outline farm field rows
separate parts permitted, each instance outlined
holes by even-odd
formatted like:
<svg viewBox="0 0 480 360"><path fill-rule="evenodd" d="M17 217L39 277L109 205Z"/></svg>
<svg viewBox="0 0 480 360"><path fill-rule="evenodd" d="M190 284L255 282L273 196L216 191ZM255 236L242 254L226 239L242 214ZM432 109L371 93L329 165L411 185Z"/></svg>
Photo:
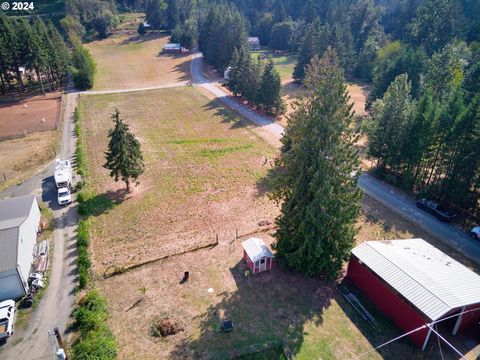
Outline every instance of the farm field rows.
<svg viewBox="0 0 480 360"><path fill-rule="evenodd" d="M126 33L118 33L106 39L92 42L86 45L94 58L97 66L93 90L105 90L149 87L170 84L180 81L190 80L190 54L160 54L164 44L169 41L169 35L165 33L151 32L141 36L134 31Z"/></svg>

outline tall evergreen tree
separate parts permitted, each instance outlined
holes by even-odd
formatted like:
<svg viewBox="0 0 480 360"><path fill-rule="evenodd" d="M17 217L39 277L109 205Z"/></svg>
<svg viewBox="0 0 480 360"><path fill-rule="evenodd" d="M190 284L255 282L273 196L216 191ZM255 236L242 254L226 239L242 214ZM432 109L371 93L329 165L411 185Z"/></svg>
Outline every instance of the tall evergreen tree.
<svg viewBox="0 0 480 360"><path fill-rule="evenodd" d="M257 102L261 107L265 109L268 114L275 115L279 115L285 112L285 105L281 97L281 81L280 76L277 70L275 69L273 60L271 57L267 62L263 72L262 77L260 88L257 95Z"/></svg>
<svg viewBox="0 0 480 360"><path fill-rule="evenodd" d="M94 77L96 70L96 65L92 57L87 49L77 40L74 45L73 55L72 62L75 67L75 70L73 74L73 80L76 87L82 90L90 89L93 85L94 81Z"/></svg>
<svg viewBox="0 0 480 360"><path fill-rule="evenodd" d="M274 193L275 199L283 201L281 214L277 220L278 229L275 235L276 239L274 246L277 251L276 257L293 268L307 275L324 274L331 278L335 278L341 269L343 261L348 258L357 231L355 224L360 208L361 192L357 186L359 163L357 152L353 145L356 137L351 126L353 115L341 68L334 50L328 49L319 62L316 57L307 68L307 95L302 99L290 120L284 136L282 150L277 166L282 175L278 179Z"/></svg>
<svg viewBox="0 0 480 360"><path fill-rule="evenodd" d="M314 22L308 25L306 30L293 72L293 77L297 82L301 82L305 76L305 68L310 62L313 57L317 52L319 36L319 32L320 22L318 17Z"/></svg>
<svg viewBox="0 0 480 360"><path fill-rule="evenodd" d="M367 150L369 155L378 159L380 167L385 170L388 165L395 169L401 165L399 160L403 158L402 149L402 142L408 126L414 113L414 102L411 96L411 85L406 74L403 74L396 77L381 100L377 100L373 105L372 111L367 128L369 142Z"/></svg>
<svg viewBox="0 0 480 360"><path fill-rule="evenodd" d="M115 124L114 128L110 130L108 135L110 139L108 149L105 154L106 160L104 167L110 171L110 175L116 182L120 179L125 182L127 191L130 191L130 185L132 181L137 181L139 177L144 171L144 162L139 141L135 137L129 130L129 126L121 119L119 110L115 108L115 113L111 116L114 120Z"/></svg>

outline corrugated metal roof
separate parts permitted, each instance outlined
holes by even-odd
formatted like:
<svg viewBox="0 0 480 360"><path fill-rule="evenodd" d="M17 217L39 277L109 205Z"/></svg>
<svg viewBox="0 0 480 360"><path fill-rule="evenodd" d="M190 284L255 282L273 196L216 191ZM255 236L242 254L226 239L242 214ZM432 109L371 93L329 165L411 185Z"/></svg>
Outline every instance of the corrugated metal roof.
<svg viewBox="0 0 480 360"><path fill-rule="evenodd" d="M0 272L10 270L15 268L17 264L18 248L18 237L19 227L14 227L12 228L0 230Z"/></svg>
<svg viewBox="0 0 480 360"><path fill-rule="evenodd" d="M23 223L30 213L34 199L34 195L27 195L25 196L16 197L3 200L0 201L0 230L6 229L19 226Z"/></svg>
<svg viewBox="0 0 480 360"><path fill-rule="evenodd" d="M265 244L261 239L255 238L251 238L241 243L248 256L253 262L255 262L260 259L266 257L273 257L273 255L269 248Z"/></svg>
<svg viewBox="0 0 480 360"><path fill-rule="evenodd" d="M452 310L468 305L480 303L480 276L463 265L442 252L422 239L411 239L409 240L375 241L366 242L351 250L354 255L428 317L432 320L437 320Z"/></svg>

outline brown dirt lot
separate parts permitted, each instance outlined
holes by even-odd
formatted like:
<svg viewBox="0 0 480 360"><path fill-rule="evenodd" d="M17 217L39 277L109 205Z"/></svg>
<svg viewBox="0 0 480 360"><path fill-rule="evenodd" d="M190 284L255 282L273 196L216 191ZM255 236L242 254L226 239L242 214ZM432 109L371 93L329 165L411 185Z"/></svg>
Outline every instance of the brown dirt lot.
<svg viewBox="0 0 480 360"><path fill-rule="evenodd" d="M24 180L42 168L47 163L54 158L58 144L60 131L45 131L27 135L26 137L10 140L0 142L0 191L8 187ZM4 173L7 180L4 179Z"/></svg>
<svg viewBox="0 0 480 360"><path fill-rule="evenodd" d="M170 84L190 80L190 55L166 54L160 54L163 45L169 41L169 34L154 32L149 32L145 35L141 36L137 34L126 34L118 33L104 40L92 42L86 45L97 63L97 70L94 83L94 90L105 90L149 87Z"/></svg>
<svg viewBox="0 0 480 360"><path fill-rule="evenodd" d="M46 96L41 95L18 99L14 97L3 97L0 103L0 119L3 119L0 123L0 141L3 140L21 137L36 132L57 129L60 119L61 97L61 93L53 93Z"/></svg>
<svg viewBox="0 0 480 360"><path fill-rule="evenodd" d="M257 194L256 181L267 172L264 159L273 157L275 150L258 137L247 124L240 121L239 117L200 94L192 86L137 93L81 97L80 103L91 176L94 181L91 186L96 194L99 206L98 215L94 220L92 246L95 273L102 274L109 266L123 267L181 251L212 242L217 232L222 237L226 231L232 231L237 227L242 233L256 227L259 218L272 217L276 208L265 197ZM114 106L118 107L136 135L141 141L146 163L146 172L132 194L125 196L123 191L124 184L114 182L102 166L107 142L107 131L112 124L110 116Z"/></svg>
<svg viewBox="0 0 480 360"><path fill-rule="evenodd" d="M102 293L107 294L111 316L109 322L117 339L120 359L152 359L156 358L185 359L220 359L229 358L283 342L295 355L295 359L352 359L401 333L363 297L362 302L380 323L383 333L377 333L352 309L332 284L318 278L307 279L278 266L272 272L255 277L245 278L244 273L246 267L242 260L241 242L251 235L239 238L233 248L229 243L230 236L223 238L216 247L170 258L99 282ZM366 198L363 213L357 224L362 228L357 238L358 242L374 239L398 239L419 236L431 240L394 216L389 211ZM440 356L437 345L433 340L426 353L420 353L408 340L402 340L366 357L370 359L423 359L427 353L432 359ZM150 328L153 318L158 315L174 318L185 328L183 332L161 339L150 336ZM233 333L225 334L219 331L220 320L232 319L235 327ZM262 231L254 234L268 243L273 241L270 231ZM188 283L180 284L184 271L190 271ZM127 311L130 306L141 298L139 305ZM452 359L447 350L443 348L445 359Z"/></svg>

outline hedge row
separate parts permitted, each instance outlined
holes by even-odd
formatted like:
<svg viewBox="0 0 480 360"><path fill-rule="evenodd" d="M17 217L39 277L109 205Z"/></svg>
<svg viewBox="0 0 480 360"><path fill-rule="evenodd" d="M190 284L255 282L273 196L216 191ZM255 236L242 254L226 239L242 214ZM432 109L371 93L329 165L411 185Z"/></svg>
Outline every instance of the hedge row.
<svg viewBox="0 0 480 360"><path fill-rule="evenodd" d="M113 360L117 357L115 338L106 324L108 314L106 300L94 289L88 292L80 301L78 306L74 311L75 326L79 332L79 336L74 343L72 347L72 359L77 360L89 360L93 359L106 360Z"/></svg>
<svg viewBox="0 0 480 360"><path fill-rule="evenodd" d="M81 134L80 120L80 116L78 107L74 110L75 129L75 133L77 137L76 155L77 173L83 176L87 175L86 157L85 152L85 148Z"/></svg>
<svg viewBox="0 0 480 360"><path fill-rule="evenodd" d="M111 331L106 324L108 315L106 301L95 289L91 289L87 293L79 302L77 307L74 312L75 325L79 332L79 336L75 341L71 349L71 358L75 360L111 360L116 359L116 346L115 339ZM89 242L90 222L89 218L93 213L94 197L92 192L86 188L82 187L77 196L78 210L80 217L77 232L77 249L78 257L77 261L79 274L79 288L84 289L88 284L90 280L90 275ZM75 119L75 132L77 136L77 146L76 150L77 164L77 172L84 177L88 176L86 160L85 147L81 131L79 110L76 108L74 113Z"/></svg>
<svg viewBox="0 0 480 360"><path fill-rule="evenodd" d="M77 235L77 253L78 257L77 261L79 276L79 288L84 289L88 283L89 279L89 273L90 263L88 250L89 242L89 225L88 220L81 219L78 224Z"/></svg>

